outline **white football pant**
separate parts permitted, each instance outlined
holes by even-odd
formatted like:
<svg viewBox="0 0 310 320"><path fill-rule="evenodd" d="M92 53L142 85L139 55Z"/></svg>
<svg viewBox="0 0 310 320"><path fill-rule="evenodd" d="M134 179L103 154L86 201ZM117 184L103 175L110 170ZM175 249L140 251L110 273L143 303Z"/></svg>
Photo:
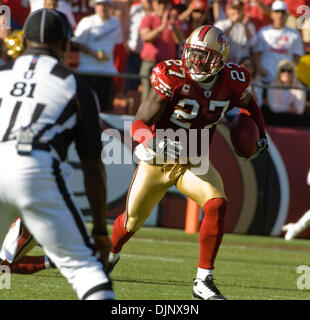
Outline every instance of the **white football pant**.
<svg viewBox="0 0 310 320"><path fill-rule="evenodd" d="M84 223L82 215L74 200L72 192L68 186L61 170L60 162L54 159L51 154L45 151L34 150L31 156L21 156L17 154L15 146L16 141L0 143L0 247L12 223L19 215L35 239L43 248L46 254L56 265L59 270L72 285L78 295L79 299L86 299L99 292L104 295L106 299L114 299L110 280L103 270L103 265L94 254L93 241L89 236Z"/></svg>

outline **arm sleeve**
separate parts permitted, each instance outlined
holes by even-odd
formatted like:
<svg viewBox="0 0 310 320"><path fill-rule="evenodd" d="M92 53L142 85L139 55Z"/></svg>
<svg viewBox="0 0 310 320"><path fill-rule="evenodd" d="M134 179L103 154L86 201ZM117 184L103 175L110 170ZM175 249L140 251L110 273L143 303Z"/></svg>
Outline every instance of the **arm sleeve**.
<svg viewBox="0 0 310 320"><path fill-rule="evenodd" d="M142 120L137 120L132 123L130 132L133 139L138 142L143 144L146 148L150 139L155 135L151 128Z"/></svg>
<svg viewBox="0 0 310 320"><path fill-rule="evenodd" d="M91 158L95 156L100 156L102 149L101 134L101 130L99 116L99 109L98 100L94 92L88 86L84 81L78 78L77 83L77 98L78 116L76 146L77 151L80 158L83 159Z"/></svg>
<svg viewBox="0 0 310 320"><path fill-rule="evenodd" d="M89 26L88 28L87 21L84 19L82 19L77 26L74 32L74 36L73 40L79 43L83 43L85 44L87 42L88 38Z"/></svg>
<svg viewBox="0 0 310 320"><path fill-rule="evenodd" d="M170 78L166 75L167 71L167 67L164 62L157 64L153 69L150 77L150 81L151 85L156 92L165 100L167 100L171 98L172 94L172 84Z"/></svg>

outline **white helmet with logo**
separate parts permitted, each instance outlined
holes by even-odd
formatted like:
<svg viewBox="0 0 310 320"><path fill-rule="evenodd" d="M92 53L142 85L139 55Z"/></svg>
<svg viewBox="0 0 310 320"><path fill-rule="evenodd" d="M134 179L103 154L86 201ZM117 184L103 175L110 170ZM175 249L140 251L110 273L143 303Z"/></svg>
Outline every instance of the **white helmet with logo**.
<svg viewBox="0 0 310 320"><path fill-rule="evenodd" d="M190 74L191 78L196 81L200 82L204 81L208 78L213 76L219 72L224 66L224 62L229 54L229 43L223 31L212 25L204 25L195 29L188 38L184 46L182 57L182 64L185 71Z"/></svg>

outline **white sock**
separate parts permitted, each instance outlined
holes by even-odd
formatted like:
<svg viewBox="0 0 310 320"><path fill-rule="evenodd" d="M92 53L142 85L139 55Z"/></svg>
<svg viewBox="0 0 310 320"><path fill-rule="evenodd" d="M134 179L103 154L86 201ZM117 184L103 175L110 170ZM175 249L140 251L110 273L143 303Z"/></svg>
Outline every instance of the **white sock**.
<svg viewBox="0 0 310 320"><path fill-rule="evenodd" d="M197 270L196 278L203 280L207 278L207 276L211 275L212 277L213 275L213 270L199 268L199 266Z"/></svg>

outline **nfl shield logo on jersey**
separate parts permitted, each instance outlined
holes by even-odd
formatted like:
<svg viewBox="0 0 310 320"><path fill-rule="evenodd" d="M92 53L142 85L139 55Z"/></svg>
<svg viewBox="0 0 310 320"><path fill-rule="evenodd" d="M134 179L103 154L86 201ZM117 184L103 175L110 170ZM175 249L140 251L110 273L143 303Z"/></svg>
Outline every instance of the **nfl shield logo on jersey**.
<svg viewBox="0 0 310 320"><path fill-rule="evenodd" d="M208 98L210 97L212 93L211 90L207 89L205 89L204 92L205 97Z"/></svg>

